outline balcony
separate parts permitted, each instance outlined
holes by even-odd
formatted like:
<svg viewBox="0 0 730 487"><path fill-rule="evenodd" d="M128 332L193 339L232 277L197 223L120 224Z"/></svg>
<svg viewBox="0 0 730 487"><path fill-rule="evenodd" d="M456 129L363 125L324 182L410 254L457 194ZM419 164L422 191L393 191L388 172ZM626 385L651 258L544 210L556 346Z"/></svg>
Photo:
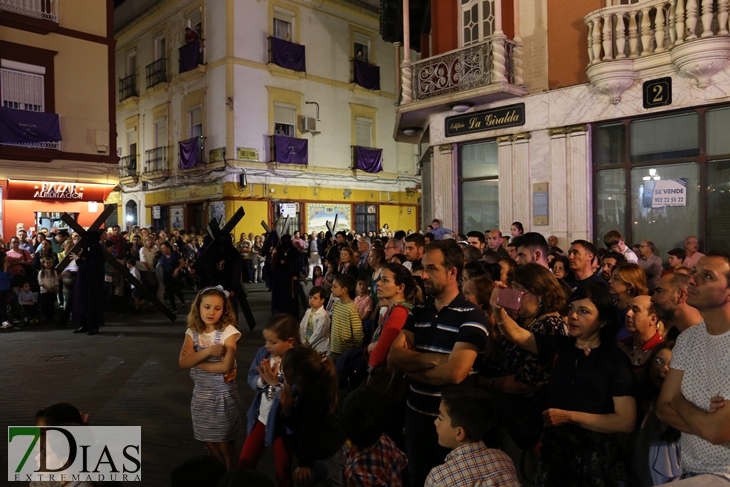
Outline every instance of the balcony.
<svg viewBox="0 0 730 487"><path fill-rule="evenodd" d="M352 146L352 165L353 170L359 170L371 173L383 172L382 165L383 161L382 156L383 149L358 146Z"/></svg>
<svg viewBox="0 0 730 487"><path fill-rule="evenodd" d="M205 136L197 136L178 142L179 154L179 159L178 168L185 170L196 168L200 169L204 168L205 162L204 158L205 154Z"/></svg>
<svg viewBox="0 0 730 487"><path fill-rule="evenodd" d="M169 149L168 147L159 147L145 151L145 163L143 176L147 179L156 179L169 177L171 173L170 162L168 157Z"/></svg>
<svg viewBox="0 0 730 487"><path fill-rule="evenodd" d="M198 38L185 44L179 48L179 72L180 74L195 70L200 65L204 65L204 60L202 43Z"/></svg>
<svg viewBox="0 0 730 487"><path fill-rule="evenodd" d="M16 158L22 160L36 160L50 161L57 155L54 151L60 151L62 138L60 130L60 119L59 114L0 107L0 159Z"/></svg>
<svg viewBox="0 0 730 487"><path fill-rule="evenodd" d="M148 90L162 83L167 83L167 58L161 58L146 66L146 86Z"/></svg>
<svg viewBox="0 0 730 487"><path fill-rule="evenodd" d="M119 101L120 103L128 99L138 98L138 94L136 82L137 74L133 74L123 78L119 79Z"/></svg>
<svg viewBox="0 0 730 487"><path fill-rule="evenodd" d="M0 0L0 25L4 25L15 28L26 30L44 35L58 30L58 0Z"/></svg>
<svg viewBox="0 0 730 487"><path fill-rule="evenodd" d="M351 69L352 76L351 79L351 83L371 91L378 91L381 89L380 84L380 69L378 65L371 64L366 61L357 59L353 59Z"/></svg>
<svg viewBox="0 0 730 487"><path fill-rule="evenodd" d="M470 105L491 103L500 100L523 96L527 93L522 81L522 46L502 36L495 36L488 40L439 55L417 61L408 66L403 65L403 90L397 113L395 137L397 141L416 143L420 137L404 134L403 130L423 127L430 115L451 110L452 105L466 104Z"/></svg>
<svg viewBox="0 0 730 487"><path fill-rule="evenodd" d="M272 65L280 67L295 73L306 73L306 50L305 46L292 42L274 37L268 37L268 51L269 57L268 64L271 70Z"/></svg>
<svg viewBox="0 0 730 487"><path fill-rule="evenodd" d="M119 178L121 183L126 184L136 184L139 176L137 170L137 165L138 155L133 154L127 156L121 157L119 163Z"/></svg>
<svg viewBox="0 0 730 487"><path fill-rule="evenodd" d="M728 1L668 0L646 0L630 5L618 5L597 10L586 16L584 20L589 29L587 41L589 58L589 64L586 71L591 82L597 89L608 95L612 103L617 104L623 92L632 86L635 79L644 76L653 76L662 71L670 73L677 70L684 75L695 79L699 88L703 89L710 85L713 76L724 69L730 55L730 39L728 27Z"/></svg>
<svg viewBox="0 0 730 487"><path fill-rule="evenodd" d="M286 135L275 135L270 137L271 146L270 151L272 159L271 162L286 164L295 164L308 165L308 140L285 136Z"/></svg>

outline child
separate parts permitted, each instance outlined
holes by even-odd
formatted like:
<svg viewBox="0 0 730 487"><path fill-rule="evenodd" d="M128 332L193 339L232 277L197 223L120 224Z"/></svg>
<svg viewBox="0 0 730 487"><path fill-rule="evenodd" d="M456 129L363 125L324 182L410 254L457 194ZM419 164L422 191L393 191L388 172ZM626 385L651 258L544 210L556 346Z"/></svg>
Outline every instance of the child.
<svg viewBox="0 0 730 487"><path fill-rule="evenodd" d="M12 327L7 314L7 310L8 300L11 295L11 286L13 275L8 271L9 265L5 252L0 251L0 321L1 323L0 328L8 328Z"/></svg>
<svg viewBox="0 0 730 487"><path fill-rule="evenodd" d="M367 320L372 312L374 304L369 292L366 280L364 279L358 279L356 286L356 296L354 300L359 312L361 320L363 322Z"/></svg>
<svg viewBox="0 0 730 487"><path fill-rule="evenodd" d="M39 322L36 318L37 312L37 304L34 293L31 291L30 282L24 282L18 294L18 302L22 307L26 317L24 321L30 321L34 323Z"/></svg>
<svg viewBox="0 0 730 487"><path fill-rule="evenodd" d="M132 257L128 257L125 261L127 267L131 275L137 279L137 280L141 281L141 275L139 271L136 267L136 260ZM132 314L139 314L140 310L140 292L134 284L130 284L131 286L132 295L134 300L135 308Z"/></svg>
<svg viewBox="0 0 730 487"><path fill-rule="evenodd" d="M355 286L355 279L349 274L337 274L334 280L332 290L332 296L339 299L332 304L330 357L335 364L340 356L350 349L356 347L361 346L364 336L361 319L357 307L350 296L350 292Z"/></svg>
<svg viewBox="0 0 730 487"><path fill-rule="evenodd" d="M346 462L345 473L348 480L348 485L355 485L365 487L387 486L394 487L404 486L403 475L406 470L408 461L406 456L383 431L384 413L380 399L373 394L363 389L359 388L348 395L344 401L342 409L342 425L348 439L349 450L346 455Z"/></svg>
<svg viewBox="0 0 730 487"><path fill-rule="evenodd" d="M327 292L331 291L335 275L337 274L336 266L333 262L327 261L326 266L327 271L324 276L324 280L322 285Z"/></svg>
<svg viewBox="0 0 730 487"><path fill-rule="evenodd" d="M48 322L54 322L54 305L56 301L59 279L57 272L54 268L52 259L46 258L42 260L42 268L38 275L38 281L40 289L39 301L41 313Z"/></svg>
<svg viewBox="0 0 730 487"><path fill-rule="evenodd" d="M286 352L281 363L286 382L281 390L280 400L287 427L294 432L294 452L297 457L299 466L294 472L294 480L299 485L320 484L333 487L343 485L344 456L343 449L346 439L335 413L337 402L337 379L333 361L329 358L320 356L314 349L305 347L294 347ZM299 393L295 399L291 386L295 386Z"/></svg>
<svg viewBox="0 0 730 487"><path fill-rule="evenodd" d="M492 397L483 389L468 387L452 387L443 390L439 410L439 415L435 421L439 445L452 450L445 458L445 463L433 468L426 479L425 487L431 487L447 485L498 485L504 487L519 487L520 485L513 462L508 455L499 450L487 448L481 439L491 427L496 411Z"/></svg>
<svg viewBox="0 0 730 487"><path fill-rule="evenodd" d="M248 382L256 394L247 414L247 436L237 464L242 469L255 469L266 446L273 445L278 486L294 486L291 467L292 457L291 438L287 436L279 401L279 392L284 379L281 370L282 355L288 350L300 344L299 335L299 328L295 319L290 315L281 313L272 317L262 331L266 343L258 351L250 367L248 374Z"/></svg>
<svg viewBox="0 0 730 487"><path fill-rule="evenodd" d="M179 358L179 367L191 369L190 374L195 384L191 406L194 434L197 440L206 442L210 453L225 465L228 471L232 471L236 465L235 446L235 438L241 430L238 392L235 380L236 372L236 342L240 337L240 333L236 327L236 319L226 291L220 286L204 288L198 293L188 315L186 336Z"/></svg>
<svg viewBox="0 0 730 487"><path fill-rule="evenodd" d="M322 287L314 286L309 292L309 302L311 308L308 308L300 324L300 334L303 345L315 349L321 354L327 354L330 350L330 327L331 323L330 318L324 307L325 297L325 292Z"/></svg>
<svg viewBox="0 0 730 487"><path fill-rule="evenodd" d="M313 269L313 285L316 286L322 287L324 286L325 278L322 272L322 267L318 265L316 265Z"/></svg>

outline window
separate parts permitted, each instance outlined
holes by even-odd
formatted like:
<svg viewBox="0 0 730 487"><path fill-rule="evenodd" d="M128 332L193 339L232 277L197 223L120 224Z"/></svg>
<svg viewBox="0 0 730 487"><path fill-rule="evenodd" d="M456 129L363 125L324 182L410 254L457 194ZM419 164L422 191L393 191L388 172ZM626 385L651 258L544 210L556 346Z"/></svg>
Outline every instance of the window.
<svg viewBox="0 0 730 487"><path fill-rule="evenodd" d="M153 227L155 230L168 229L169 206L159 206L160 210L159 214L159 218L153 218ZM116 215L115 211L112 215Z"/></svg>
<svg viewBox="0 0 730 487"><path fill-rule="evenodd" d="M273 27L273 36L280 39L293 42L294 36L294 22L295 16L294 12L277 7L279 6L274 6Z"/></svg>
<svg viewBox="0 0 730 487"><path fill-rule="evenodd" d="M202 38L202 7L194 10L188 15L187 24L186 26L190 28L195 31L199 38Z"/></svg>
<svg viewBox="0 0 730 487"><path fill-rule="evenodd" d="M127 64L126 68L127 72L127 76L131 76L137 74L137 60L136 51L133 50L127 53Z"/></svg>
<svg viewBox="0 0 730 487"><path fill-rule="evenodd" d="M696 111L668 116L630 122L631 144L631 162L635 163L697 156L699 152L699 115Z"/></svg>
<svg viewBox="0 0 730 487"><path fill-rule="evenodd" d="M609 230L617 230L625 236L627 235L626 220L626 211L627 207L626 196L626 188L625 173L624 169L614 169L596 172L596 176L594 180L595 189L596 193L594 203L596 210L596 220L595 224L596 228L594 240L599 241Z"/></svg>
<svg viewBox="0 0 730 487"><path fill-rule="evenodd" d="M462 46L467 46L485 40L495 33L495 1L502 1L500 0L461 0L460 15L460 30Z"/></svg>
<svg viewBox="0 0 730 487"><path fill-rule="evenodd" d="M165 116L154 121L154 141L155 147L163 147L167 145L167 121Z"/></svg>
<svg viewBox="0 0 730 487"><path fill-rule="evenodd" d="M371 119L364 118L360 117L356 117L355 121L356 141L356 145L362 147L373 147L372 136L372 127L373 123Z"/></svg>
<svg viewBox="0 0 730 487"><path fill-rule="evenodd" d="M202 115L202 108L198 107L192 109L188 111L189 127L190 127L189 138L198 137L203 136Z"/></svg>
<svg viewBox="0 0 730 487"><path fill-rule="evenodd" d="M482 232L486 229L499 228L498 147L495 141L474 144L467 144L460 147L460 153L459 175L461 198L461 219L463 231L467 232L477 230Z"/></svg>
<svg viewBox="0 0 730 487"><path fill-rule="evenodd" d="M706 152L709 156L715 155L730 154L730 137L727 136L727 128L730 127L730 107L720 109L708 110L706 113L707 145Z"/></svg>
<svg viewBox="0 0 730 487"><path fill-rule="evenodd" d="M279 102L274 102L274 135L282 135L290 137L296 137L296 114L297 106Z"/></svg>
<svg viewBox="0 0 730 487"><path fill-rule="evenodd" d="M353 49L354 59L370 63L370 37L356 32L354 34L354 40Z"/></svg>
<svg viewBox="0 0 730 487"><path fill-rule="evenodd" d="M45 111L44 101L45 67L10 61L3 59L0 71L1 94L2 106L9 108L41 112Z"/></svg>
<svg viewBox="0 0 730 487"><path fill-rule="evenodd" d="M154 60L156 61L162 59L166 57L166 42L164 34L160 34L155 38L154 43Z"/></svg>
<svg viewBox="0 0 730 487"><path fill-rule="evenodd" d="M708 162L707 171L707 176L709 183L707 193L707 240L706 249L730 251L730 214L727 210L730 206L730 159Z"/></svg>
<svg viewBox="0 0 730 487"><path fill-rule="evenodd" d="M370 231L377 232L378 230L378 220L377 205L373 204L354 204L355 214L355 231L360 234L365 234Z"/></svg>

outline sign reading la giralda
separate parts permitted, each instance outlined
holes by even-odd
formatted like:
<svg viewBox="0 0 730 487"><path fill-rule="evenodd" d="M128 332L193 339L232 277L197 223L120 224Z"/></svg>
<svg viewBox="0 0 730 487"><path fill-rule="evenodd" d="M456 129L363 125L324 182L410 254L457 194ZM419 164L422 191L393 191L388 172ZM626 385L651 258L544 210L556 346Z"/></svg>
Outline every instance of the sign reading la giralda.
<svg viewBox="0 0 730 487"><path fill-rule="evenodd" d="M445 120L445 132L447 137L492 130L516 126L521 126L525 124L525 105L523 103L487 110L448 117Z"/></svg>

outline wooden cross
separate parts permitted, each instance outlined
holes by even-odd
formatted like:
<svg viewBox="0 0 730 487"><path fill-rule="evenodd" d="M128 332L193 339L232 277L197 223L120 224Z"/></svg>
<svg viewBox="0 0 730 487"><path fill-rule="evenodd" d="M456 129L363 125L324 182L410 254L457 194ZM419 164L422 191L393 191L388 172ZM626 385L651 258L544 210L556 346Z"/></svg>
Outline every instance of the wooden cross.
<svg viewBox="0 0 730 487"><path fill-rule="evenodd" d="M145 285L131 274L125 265L121 264L113 255L105 250L103 250L103 254L106 261L128 282L132 284L139 289L145 298L150 302L171 321L176 321L176 315L159 300L156 295L149 290ZM87 235L87 230L77 223L68 213L64 213L61 218L65 223L83 238ZM100 226L116 208L116 205L107 205L102 213L90 227L89 230L99 230ZM69 253L77 253L81 247L81 241L79 241L60 263L56 267L57 272L61 273L71 260ZM96 304L101 306L101 303Z"/></svg>
<svg viewBox="0 0 730 487"><path fill-rule="evenodd" d="M204 262L206 257L212 254L212 249L217 249L220 247L219 238L230 233L235 227L245 214L244 209L240 207L230 220L221 228L219 228L219 222L215 219L211 219L206 228L207 233L213 240L203 252L193 265L193 269L198 271L202 262ZM249 304L247 300L247 295L243 286L241 286L241 292L237 293L234 297L238 302L240 306L248 325L249 329L252 330L256 327L256 322Z"/></svg>
<svg viewBox="0 0 730 487"><path fill-rule="evenodd" d="M336 214L335 219L333 225L332 223L331 225L329 221L326 221L326 225L328 229L333 236L335 235L335 230L336 228L339 215L340 214Z"/></svg>

